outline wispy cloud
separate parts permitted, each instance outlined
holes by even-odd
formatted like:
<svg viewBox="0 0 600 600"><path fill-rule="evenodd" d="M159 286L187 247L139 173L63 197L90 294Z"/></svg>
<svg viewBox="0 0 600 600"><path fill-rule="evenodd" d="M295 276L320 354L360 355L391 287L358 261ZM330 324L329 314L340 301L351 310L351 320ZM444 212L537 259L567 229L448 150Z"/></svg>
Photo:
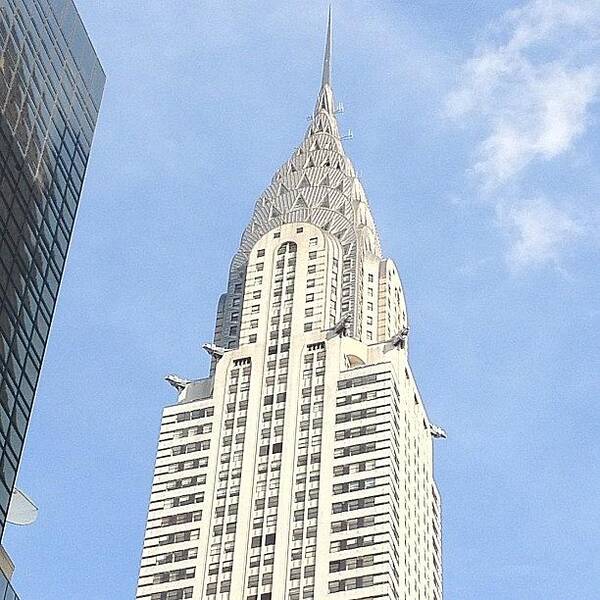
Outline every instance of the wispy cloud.
<svg viewBox="0 0 600 600"><path fill-rule="evenodd" d="M546 199L533 202L529 200L512 201L509 208L504 205L502 190L508 184L517 185L526 177L528 167L537 162L547 162L569 152L589 126L591 109L600 92L600 0L531 0L520 8L506 12L500 22L487 32L486 39L463 68L459 84L446 100L446 114L454 120L483 124L483 138L476 150L470 171L483 194L494 202L502 216L501 222L512 235L508 257L520 266L556 261L562 245L573 240L580 229L566 209L560 209L546 198L551 194L545 190Z"/></svg>
<svg viewBox="0 0 600 600"><path fill-rule="evenodd" d="M600 86L600 54L593 52L600 47L600 0L534 0L520 9L508 12L503 18L500 40L486 42L464 66L462 83L447 99L447 113L456 119L478 113L486 118L488 135L481 145L474 169L488 187L496 186L515 176L534 159L551 159L568 150L579 135L584 132L591 103L596 99Z"/></svg>
<svg viewBox="0 0 600 600"><path fill-rule="evenodd" d="M584 229L582 225L565 211L553 205L545 199L541 197L533 200L520 202L517 206L508 208L498 205L498 220L501 226L505 228L511 237L511 246L507 257L512 268L519 269L533 265L550 262L560 268L560 256L563 249L571 242L583 234Z"/></svg>

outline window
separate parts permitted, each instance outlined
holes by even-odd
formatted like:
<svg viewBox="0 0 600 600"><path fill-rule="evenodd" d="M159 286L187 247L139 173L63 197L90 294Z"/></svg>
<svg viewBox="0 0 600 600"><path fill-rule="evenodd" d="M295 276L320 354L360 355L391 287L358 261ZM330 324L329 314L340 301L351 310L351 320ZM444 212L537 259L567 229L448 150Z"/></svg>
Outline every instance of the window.
<svg viewBox="0 0 600 600"><path fill-rule="evenodd" d="M316 259L317 257L317 251L310 251L309 254L309 259L312 260Z"/></svg>
<svg viewBox="0 0 600 600"><path fill-rule="evenodd" d="M217 592L217 584L215 583L208 583L206 589L207 594L210 595L215 595Z"/></svg>
<svg viewBox="0 0 600 600"><path fill-rule="evenodd" d="M374 278L373 274L368 274L368 281L369 283L373 283L374 279Z"/></svg>
<svg viewBox="0 0 600 600"><path fill-rule="evenodd" d="M310 238L309 243L310 246L316 246L318 241L318 238L314 237L312 238Z"/></svg>
<svg viewBox="0 0 600 600"><path fill-rule="evenodd" d="M259 249L257 252L257 257L261 257L265 256L265 250L263 249Z"/></svg>
<svg viewBox="0 0 600 600"><path fill-rule="evenodd" d="M298 227L296 230L297 233L302 233L303 231L303 227Z"/></svg>
<svg viewBox="0 0 600 600"><path fill-rule="evenodd" d="M275 526L277 521L277 516L276 514L274 515L268 515L266 518L266 527Z"/></svg>

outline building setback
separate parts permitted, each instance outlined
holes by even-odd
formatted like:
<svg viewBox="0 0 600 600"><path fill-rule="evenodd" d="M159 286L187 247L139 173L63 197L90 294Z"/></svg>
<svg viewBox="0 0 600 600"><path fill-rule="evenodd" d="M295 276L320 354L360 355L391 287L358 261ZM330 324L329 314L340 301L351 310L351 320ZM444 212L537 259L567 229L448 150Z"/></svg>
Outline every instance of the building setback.
<svg viewBox="0 0 600 600"><path fill-rule="evenodd" d="M190 381L172 375L166 379L179 390L177 403L164 409L136 597L140 600L306 600L439 600L442 596L440 501L433 475L432 438L445 435L430 423L408 362L408 323L402 286L394 261L384 258L364 190L341 143L331 83L331 19L330 15L321 88L304 141L280 169L258 201L231 266L227 291L219 301L214 343L205 346L213 361L209 378Z"/></svg>
<svg viewBox="0 0 600 600"><path fill-rule="evenodd" d="M0 453L0 538L3 534L53 314L75 219L105 80L105 76L72 0L0 0Z"/></svg>

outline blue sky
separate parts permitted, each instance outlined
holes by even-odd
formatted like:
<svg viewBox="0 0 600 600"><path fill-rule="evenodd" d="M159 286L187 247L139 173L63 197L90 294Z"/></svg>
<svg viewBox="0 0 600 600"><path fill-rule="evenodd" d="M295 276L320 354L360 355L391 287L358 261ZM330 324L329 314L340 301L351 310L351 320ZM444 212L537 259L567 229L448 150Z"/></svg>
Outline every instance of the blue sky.
<svg viewBox="0 0 600 600"><path fill-rule="evenodd" d="M445 593L446 600L567 600L597 600L600 578L598 393L599 189L600 0L339 2L334 2L334 91L345 106L340 127L355 132L347 147L367 191L386 255L394 258L404 280L411 325L411 361L432 420L447 429L450 438L436 443L436 470L443 498ZM107 600L133 598L146 515L161 409L176 400L163 375L204 376L208 363L199 346L211 338L217 299L225 285L228 265L257 197L300 141L318 89L327 4L319 1L254 2L78 0L78 5L107 73L107 85L79 216L18 482L41 508L35 526L9 529L5 542L17 565L15 582L23 598Z"/></svg>

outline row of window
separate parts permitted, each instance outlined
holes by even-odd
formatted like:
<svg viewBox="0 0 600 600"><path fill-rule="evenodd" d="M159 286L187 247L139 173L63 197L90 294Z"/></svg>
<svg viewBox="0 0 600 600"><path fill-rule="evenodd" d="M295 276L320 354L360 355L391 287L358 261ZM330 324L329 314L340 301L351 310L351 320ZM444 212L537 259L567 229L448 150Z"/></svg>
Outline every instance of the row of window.
<svg viewBox="0 0 600 600"><path fill-rule="evenodd" d="M335 431L335 440L338 441L370 435L389 431L389 423L387 422L367 425L340 430Z"/></svg>
<svg viewBox="0 0 600 600"><path fill-rule="evenodd" d="M179 422L198 419L208 417L212 417L214 414L214 407L212 406L199 409L177 413L176 417L176 421Z"/></svg>
<svg viewBox="0 0 600 600"><path fill-rule="evenodd" d="M382 533L378 534L364 535L330 542L330 552L335 553L362 547L367 547L386 542L389 537L387 533Z"/></svg>
<svg viewBox="0 0 600 600"><path fill-rule="evenodd" d="M179 525L187 523L197 522L201 520L202 516L202 511L191 511L193 512L181 513L162 517L160 524L161 527L166 527L174 525Z"/></svg>
<svg viewBox="0 0 600 600"><path fill-rule="evenodd" d="M384 406L373 407L336 414L336 424L346 423L352 421L365 419L373 417L379 414L385 414L390 411L388 405L382 405Z"/></svg>
<svg viewBox="0 0 600 600"><path fill-rule="evenodd" d="M369 515L357 518L334 521L331 524L331 533L337 533L345 531L367 527L370 527L388 522L385 514L380 514L378 515Z"/></svg>
<svg viewBox="0 0 600 600"><path fill-rule="evenodd" d="M175 430L172 433L174 439L193 436L211 433L212 429L212 423L206 423L206 424Z"/></svg>
<svg viewBox="0 0 600 600"><path fill-rule="evenodd" d="M338 390L346 389L352 387L358 387L370 384L375 383L383 378L383 379L387 378L388 374L386 373L374 373L362 376L356 377L349 379L343 379L338 382L337 386Z"/></svg>
<svg viewBox="0 0 600 600"><path fill-rule="evenodd" d="M192 598L193 591L193 587L188 587L184 588L152 593L149 600L188 600ZM141 600L144 596L137 597Z"/></svg>
<svg viewBox="0 0 600 600"><path fill-rule="evenodd" d="M382 477L374 477L350 481L333 485L333 494L338 495L344 493L358 491L372 488L384 485L389 481L387 476Z"/></svg>
<svg viewBox="0 0 600 600"><path fill-rule="evenodd" d="M329 561L329 572L333 573L374 566L377 557L381 558L376 562L384 562L387 556L386 552L378 554L372 554L348 558L349 559Z"/></svg>
<svg viewBox="0 0 600 600"><path fill-rule="evenodd" d="M347 591L370 586L376 585L375 580L373 575L364 575L362 576L329 582L329 592L332 593L343 591Z"/></svg>
<svg viewBox="0 0 600 600"><path fill-rule="evenodd" d="M198 529L192 529L194 530L182 531L173 533L165 535L159 536L158 540L158 544L162 546L164 545L177 544L182 542L193 541L198 540L200 532ZM191 521L193 522L193 518Z"/></svg>
<svg viewBox="0 0 600 600"><path fill-rule="evenodd" d="M173 570L154 574L152 581L152 584L158 584L194 578L195 574L195 567L187 567L189 568Z"/></svg>
<svg viewBox="0 0 600 600"><path fill-rule="evenodd" d="M175 446L171 448L171 453L173 456L200 451L208 450L210 447L210 439L196 442L193 442L181 445Z"/></svg>
<svg viewBox="0 0 600 600"><path fill-rule="evenodd" d="M191 504L198 504L204 502L204 492L196 492L198 493L189 494L172 498L167 499L158 503L163 508L173 508L178 507L187 506Z"/></svg>
<svg viewBox="0 0 600 600"><path fill-rule="evenodd" d="M168 465L168 473L172 473L199 468L206 467L208 464L208 456L200 458L174 463Z"/></svg>

